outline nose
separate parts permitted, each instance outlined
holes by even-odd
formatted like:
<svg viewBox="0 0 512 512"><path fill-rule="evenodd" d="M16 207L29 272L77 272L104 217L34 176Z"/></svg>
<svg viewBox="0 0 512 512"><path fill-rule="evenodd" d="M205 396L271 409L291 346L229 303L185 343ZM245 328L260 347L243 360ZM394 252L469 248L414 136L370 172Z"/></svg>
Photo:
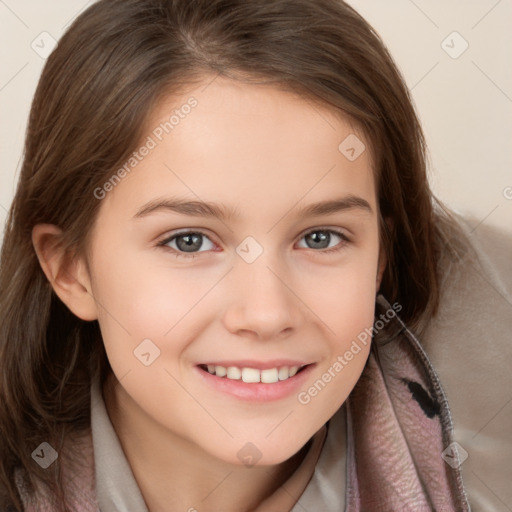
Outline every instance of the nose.
<svg viewBox="0 0 512 512"><path fill-rule="evenodd" d="M230 272L227 292L230 299L224 315L224 323L227 330L238 335L251 336L256 339L267 340L272 340L289 336L304 323L304 304L294 288L298 288L298 284L296 279L285 265L276 263L276 258L267 258L265 251L257 260L249 264L241 259L236 261L234 269Z"/></svg>

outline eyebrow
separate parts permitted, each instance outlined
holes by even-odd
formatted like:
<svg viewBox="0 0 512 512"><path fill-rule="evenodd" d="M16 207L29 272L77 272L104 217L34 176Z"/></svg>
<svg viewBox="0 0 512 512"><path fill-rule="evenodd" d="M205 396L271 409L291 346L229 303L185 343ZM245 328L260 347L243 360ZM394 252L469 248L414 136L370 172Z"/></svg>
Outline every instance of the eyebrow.
<svg viewBox="0 0 512 512"><path fill-rule="evenodd" d="M205 217L208 218L215 218L225 221L227 221L241 217L238 209L228 208L222 205L212 202L196 201L175 197L173 198L159 198L151 201L142 206L133 217L134 219L145 217L153 213L161 211L169 211L184 215ZM352 195L347 196L339 198L317 202L301 208L296 212L296 216L301 217L306 217L326 215L348 210L362 210L370 213L374 213L368 201L360 197Z"/></svg>

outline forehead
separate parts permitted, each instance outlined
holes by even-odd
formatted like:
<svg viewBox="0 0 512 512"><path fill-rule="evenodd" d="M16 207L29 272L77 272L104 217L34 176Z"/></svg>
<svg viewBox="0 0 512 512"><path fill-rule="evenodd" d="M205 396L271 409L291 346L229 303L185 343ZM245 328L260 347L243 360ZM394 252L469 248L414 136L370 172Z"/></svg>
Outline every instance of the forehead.
<svg viewBox="0 0 512 512"><path fill-rule="evenodd" d="M166 193L225 203L242 211L276 205L291 207L300 201L304 204L343 194L363 196L375 207L372 160L367 141L361 131L337 110L274 85L245 83L218 76L208 77L184 91L164 97L148 116L139 148L148 147L143 158L134 159L127 175L106 197L111 206L130 207L132 215L146 202Z"/></svg>
<svg viewBox="0 0 512 512"><path fill-rule="evenodd" d="M252 137L251 145L255 146L261 142L267 149L273 140L276 146L281 142L295 141L293 148L298 154L301 149L300 142L308 141L303 150L334 146L343 133L356 135L362 140L365 136L355 120L340 109L325 103L311 94L306 95L292 90L283 84L245 82L231 79L226 77L206 75L188 87L182 88L179 93L165 96L159 101L147 119L144 134L156 133L156 137L160 140L160 134L166 139L168 134L176 141L181 133L182 139L208 132L219 129L234 136L233 143L242 138ZM172 125L169 132L164 133L158 129L170 121ZM276 140L270 136L281 130L281 136ZM196 105L192 108L187 107L190 102ZM335 138L326 137L327 133ZM200 131L201 124L205 132Z"/></svg>

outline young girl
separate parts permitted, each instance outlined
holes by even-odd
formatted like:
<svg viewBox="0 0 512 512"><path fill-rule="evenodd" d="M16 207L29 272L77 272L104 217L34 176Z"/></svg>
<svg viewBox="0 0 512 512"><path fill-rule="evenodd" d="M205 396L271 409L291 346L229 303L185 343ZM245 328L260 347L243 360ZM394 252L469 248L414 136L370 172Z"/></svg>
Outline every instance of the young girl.
<svg viewBox="0 0 512 512"><path fill-rule="evenodd" d="M377 35L353 9L339 0L99 0L75 21L46 63L32 106L21 175L6 227L0 265L0 399L2 511L181 511L185 512L420 511L502 510L510 496L510 430L503 427L510 418L510 372L495 362L510 360L510 290L467 226L434 200L427 181L424 138L401 75Z"/></svg>

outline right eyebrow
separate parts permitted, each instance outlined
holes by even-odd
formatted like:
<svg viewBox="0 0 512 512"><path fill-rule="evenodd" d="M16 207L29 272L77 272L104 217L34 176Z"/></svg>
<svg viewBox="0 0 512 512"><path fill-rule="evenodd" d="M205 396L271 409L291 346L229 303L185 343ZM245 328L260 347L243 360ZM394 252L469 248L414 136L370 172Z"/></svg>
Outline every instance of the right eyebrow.
<svg viewBox="0 0 512 512"><path fill-rule="evenodd" d="M217 218L223 220L229 220L240 216L239 212L235 209L230 209L216 203L184 199L185 198L160 198L151 201L142 206L132 218L139 218L144 217L158 211L169 211L184 215L206 217Z"/></svg>

